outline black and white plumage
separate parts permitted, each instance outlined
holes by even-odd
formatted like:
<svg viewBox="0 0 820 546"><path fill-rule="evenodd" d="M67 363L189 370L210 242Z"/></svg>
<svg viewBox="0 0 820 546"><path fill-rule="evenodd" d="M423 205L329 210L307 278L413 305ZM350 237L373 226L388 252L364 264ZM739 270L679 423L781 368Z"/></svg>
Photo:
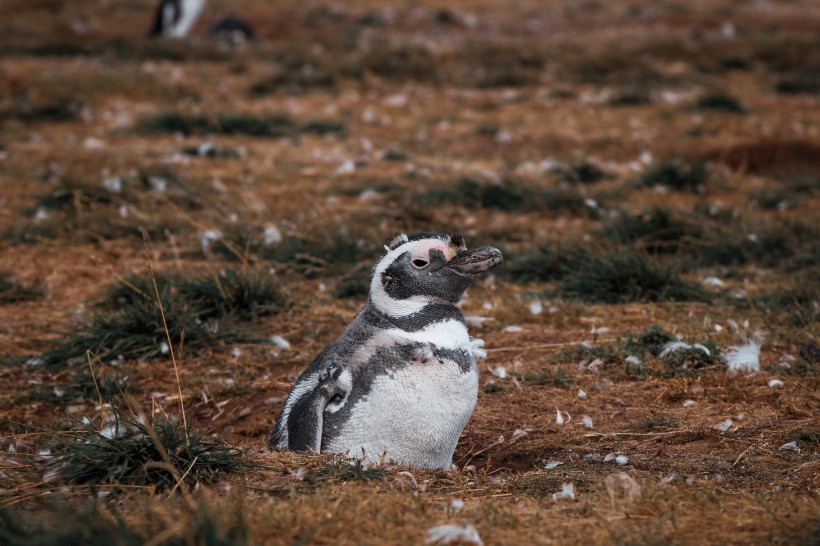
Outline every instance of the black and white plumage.
<svg viewBox="0 0 820 546"><path fill-rule="evenodd" d="M204 8L205 0L160 0L157 6L153 23L148 36L157 37L183 38L188 34Z"/></svg>
<svg viewBox="0 0 820 546"><path fill-rule="evenodd" d="M450 466L457 442L476 404L478 385L476 358L484 358L483 340L469 338L463 315L456 306L467 289L485 272L503 261L498 249L485 247L469 251L461 237L422 233L411 236L398 235L384 248L388 251L375 267L368 303L339 338L329 345L298 378L291 391L269 440L269 447L327 453L343 453L372 462L386 459L426 468L444 468Z"/></svg>
<svg viewBox="0 0 820 546"><path fill-rule="evenodd" d="M255 35L253 27L249 21L235 14L232 14L221 18L213 23L208 29L208 35L211 39L231 45L238 45L254 39Z"/></svg>

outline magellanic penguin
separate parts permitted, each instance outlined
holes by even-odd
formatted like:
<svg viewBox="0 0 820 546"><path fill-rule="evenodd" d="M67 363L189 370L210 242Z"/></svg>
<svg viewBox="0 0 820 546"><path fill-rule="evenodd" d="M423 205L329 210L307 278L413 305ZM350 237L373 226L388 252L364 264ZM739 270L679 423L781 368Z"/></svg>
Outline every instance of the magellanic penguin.
<svg viewBox="0 0 820 546"><path fill-rule="evenodd" d="M153 23L148 35L152 37L159 37L182 38L187 36L204 7L205 0L160 0L157 6Z"/></svg>
<svg viewBox="0 0 820 546"><path fill-rule="evenodd" d="M232 45L238 45L254 39L255 33L252 25L245 19L237 15L232 14L221 18L212 24L207 31L210 38L220 42Z"/></svg>
<svg viewBox="0 0 820 546"><path fill-rule="evenodd" d="M456 306L467 289L484 273L503 261L501 251L491 247L468 250L462 237L422 233L410 236L398 234L385 246L386 254L374 268L368 303L340 337L323 350L295 382L269 440L269 447L349 455L371 463L390 460L424 468L449 468L459 438L476 404L478 387L477 358L485 358L484 341L469 337L463 314Z"/></svg>

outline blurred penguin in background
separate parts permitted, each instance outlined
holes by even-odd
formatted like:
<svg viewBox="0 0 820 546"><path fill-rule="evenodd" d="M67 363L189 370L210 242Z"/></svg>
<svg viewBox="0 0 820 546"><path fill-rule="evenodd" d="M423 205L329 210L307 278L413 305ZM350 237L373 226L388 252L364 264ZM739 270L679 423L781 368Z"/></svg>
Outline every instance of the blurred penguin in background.
<svg viewBox="0 0 820 546"><path fill-rule="evenodd" d="M212 39L232 45L238 45L254 39L255 33L251 24L245 19L235 14L230 14L218 20L209 27L208 32L208 36Z"/></svg>
<svg viewBox="0 0 820 546"><path fill-rule="evenodd" d="M204 7L205 0L160 0L156 9L154 21L149 32L149 36L156 37L183 38L187 36Z"/></svg>

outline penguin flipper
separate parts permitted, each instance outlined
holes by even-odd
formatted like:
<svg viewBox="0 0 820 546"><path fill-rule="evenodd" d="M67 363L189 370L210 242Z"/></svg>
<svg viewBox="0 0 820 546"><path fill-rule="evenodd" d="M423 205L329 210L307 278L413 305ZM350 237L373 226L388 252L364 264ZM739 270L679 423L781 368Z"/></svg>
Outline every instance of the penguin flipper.
<svg viewBox="0 0 820 546"><path fill-rule="evenodd" d="M330 366L320 377L320 383L313 389L302 396L294 403L287 420L288 442L288 449L295 450L309 450L317 453L321 452L325 410L331 405L338 402L346 396L347 392L337 381L342 368L338 366Z"/></svg>
<svg viewBox="0 0 820 546"><path fill-rule="evenodd" d="M323 395L321 386L304 395L293 405L286 424L288 432L288 449L299 451L309 450L317 453L320 452L324 414L324 409L327 403L327 398Z"/></svg>

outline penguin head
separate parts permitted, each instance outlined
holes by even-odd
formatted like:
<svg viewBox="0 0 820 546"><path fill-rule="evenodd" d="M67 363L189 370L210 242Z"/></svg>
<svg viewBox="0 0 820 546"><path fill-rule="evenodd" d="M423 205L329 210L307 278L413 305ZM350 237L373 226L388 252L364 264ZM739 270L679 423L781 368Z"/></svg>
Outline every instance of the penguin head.
<svg viewBox="0 0 820 546"><path fill-rule="evenodd" d="M481 275L503 261L502 253L497 249L489 246L468 250L462 236L458 234L450 236L430 233L419 233L413 235L397 234L385 246L386 254L376 265L371 283L370 300L380 311L391 316L405 316L419 311L429 304L457 304L465 292Z"/></svg>

